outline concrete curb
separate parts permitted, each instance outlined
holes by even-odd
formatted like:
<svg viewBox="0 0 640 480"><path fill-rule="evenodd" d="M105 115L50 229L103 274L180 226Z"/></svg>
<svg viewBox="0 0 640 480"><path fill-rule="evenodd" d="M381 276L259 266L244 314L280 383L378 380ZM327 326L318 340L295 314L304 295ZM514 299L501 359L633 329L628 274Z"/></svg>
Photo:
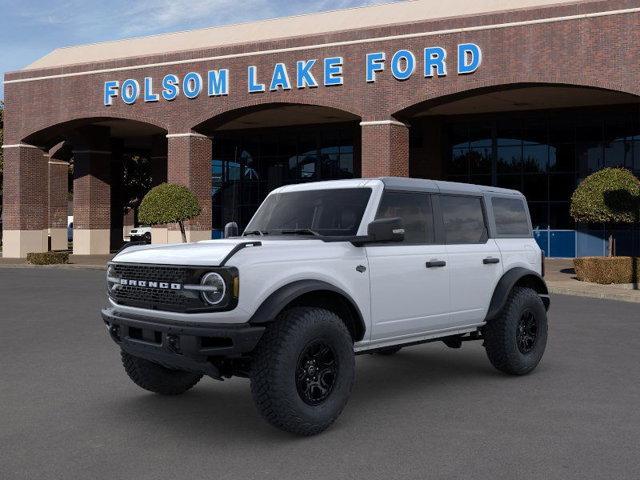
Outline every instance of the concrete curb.
<svg viewBox="0 0 640 480"><path fill-rule="evenodd" d="M550 294L557 294L577 296L598 299L613 300L634 303L640 303L640 292L636 291L626 292L620 292L602 291L598 292L579 288L555 285L551 282L547 283Z"/></svg>

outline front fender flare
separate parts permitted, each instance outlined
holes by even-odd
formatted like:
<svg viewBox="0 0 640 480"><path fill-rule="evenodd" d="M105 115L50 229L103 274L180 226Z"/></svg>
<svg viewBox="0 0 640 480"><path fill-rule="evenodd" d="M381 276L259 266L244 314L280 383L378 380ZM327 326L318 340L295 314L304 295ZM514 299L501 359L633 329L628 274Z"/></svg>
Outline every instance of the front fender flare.
<svg viewBox="0 0 640 480"><path fill-rule="evenodd" d="M308 293L326 291L340 295L346 302L353 318L358 324L356 327L357 334L355 340L361 340L366 330L366 326L361 312L357 304L350 295L341 289L329 283L319 280L299 280L281 287L268 296L257 309L250 319L249 323L259 325L272 322L285 307L298 298Z"/></svg>
<svg viewBox="0 0 640 480"><path fill-rule="evenodd" d="M496 318L500 315L505 306L511 291L517 285L522 285L532 288L540 295L546 309L549 310L550 301L548 295L549 294L547 286L543 278L537 272L521 267L516 267L504 273L495 288L485 320L487 322Z"/></svg>

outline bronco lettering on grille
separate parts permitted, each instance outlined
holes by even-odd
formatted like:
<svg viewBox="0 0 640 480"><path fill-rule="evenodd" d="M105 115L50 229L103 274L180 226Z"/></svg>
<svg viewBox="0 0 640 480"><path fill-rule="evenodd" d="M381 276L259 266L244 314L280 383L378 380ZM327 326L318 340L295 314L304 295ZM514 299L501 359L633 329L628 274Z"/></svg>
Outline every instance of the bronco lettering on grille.
<svg viewBox="0 0 640 480"><path fill-rule="evenodd" d="M125 279L120 279L120 284L124 286L134 286L146 288L157 288L162 289L181 290L183 287L183 285L179 283L172 283L149 281L143 280L139 280Z"/></svg>

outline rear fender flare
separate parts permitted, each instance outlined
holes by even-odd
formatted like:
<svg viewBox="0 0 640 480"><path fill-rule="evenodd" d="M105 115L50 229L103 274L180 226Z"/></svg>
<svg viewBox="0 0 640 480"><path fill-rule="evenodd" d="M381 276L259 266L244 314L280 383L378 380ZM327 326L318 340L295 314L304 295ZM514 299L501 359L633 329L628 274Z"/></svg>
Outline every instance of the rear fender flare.
<svg viewBox="0 0 640 480"><path fill-rule="evenodd" d="M510 294L515 286L524 286L534 289L540 296L547 311L550 304L548 288L543 278L537 272L521 267L516 267L504 273L495 288L485 320L487 322L491 321L499 316L505 307Z"/></svg>

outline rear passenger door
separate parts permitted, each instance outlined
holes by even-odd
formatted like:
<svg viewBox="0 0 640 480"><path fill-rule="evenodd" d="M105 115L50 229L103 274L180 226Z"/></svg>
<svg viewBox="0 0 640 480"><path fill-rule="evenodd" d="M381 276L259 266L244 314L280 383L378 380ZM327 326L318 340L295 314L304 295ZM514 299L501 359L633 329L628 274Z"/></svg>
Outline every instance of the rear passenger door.
<svg viewBox="0 0 640 480"><path fill-rule="evenodd" d="M463 326L481 323L485 318L494 289L503 272L501 254L494 239L489 238L484 202L482 196L464 195L448 195L444 194L439 196L439 203L449 262L451 297L451 326Z"/></svg>
<svg viewBox="0 0 640 480"><path fill-rule="evenodd" d="M425 192L385 191L375 218L389 218L400 217L404 222L405 238L403 243L371 244L366 247L370 270L372 330L372 340L406 337L449 326L449 275L446 248L443 244L437 244L431 194Z"/></svg>

